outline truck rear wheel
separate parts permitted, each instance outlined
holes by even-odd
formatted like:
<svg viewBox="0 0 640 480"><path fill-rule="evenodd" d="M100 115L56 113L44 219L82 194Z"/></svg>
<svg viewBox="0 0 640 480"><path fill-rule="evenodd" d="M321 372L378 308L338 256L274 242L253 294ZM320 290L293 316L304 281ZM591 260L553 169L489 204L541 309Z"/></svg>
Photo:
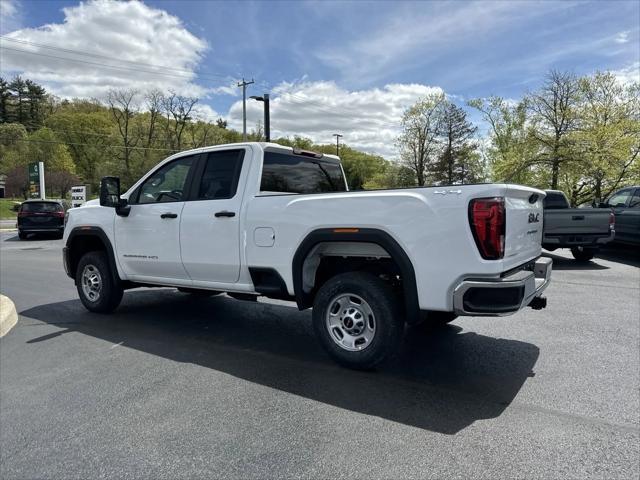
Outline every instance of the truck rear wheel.
<svg viewBox="0 0 640 480"><path fill-rule="evenodd" d="M83 255L80 260L77 267L75 280L79 296L83 304L89 311L99 313L109 313L116 309L120 303L123 295L123 289L119 281L115 281L111 271L106 253L101 251L92 251Z"/></svg>
<svg viewBox="0 0 640 480"><path fill-rule="evenodd" d="M323 346L330 356L340 364L353 369L366 370L374 368L397 351L402 337L404 322L400 314L399 300L388 284L373 274L358 272L339 274L327 281L320 289L315 298L313 309L313 322L315 331Z"/></svg>
<svg viewBox="0 0 640 480"><path fill-rule="evenodd" d="M594 248L580 247L575 247L571 249L572 254L577 261L583 262L590 261L595 255L598 250Z"/></svg>

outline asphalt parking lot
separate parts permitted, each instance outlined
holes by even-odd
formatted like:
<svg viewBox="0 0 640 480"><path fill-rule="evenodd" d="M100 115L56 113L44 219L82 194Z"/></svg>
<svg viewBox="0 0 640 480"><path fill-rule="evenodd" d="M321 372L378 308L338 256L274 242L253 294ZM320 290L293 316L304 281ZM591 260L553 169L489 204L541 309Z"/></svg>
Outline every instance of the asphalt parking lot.
<svg viewBox="0 0 640 480"><path fill-rule="evenodd" d="M549 308L497 319L461 319L442 329L414 328L408 333L403 354L379 372L362 373L341 369L325 355L311 333L310 314L282 302L249 303L222 297L198 300L170 289L128 291L118 312L110 316L91 315L80 304L72 281L65 276L61 262L61 240L17 240L16 233L2 233L0 247L0 291L15 301L20 317L17 326L0 341L0 477L4 479L49 478L263 478L267 477L448 478L637 478L640 474L640 261L629 248L622 253L610 250L587 265L579 266L565 253L554 254L553 282L547 291Z"/></svg>

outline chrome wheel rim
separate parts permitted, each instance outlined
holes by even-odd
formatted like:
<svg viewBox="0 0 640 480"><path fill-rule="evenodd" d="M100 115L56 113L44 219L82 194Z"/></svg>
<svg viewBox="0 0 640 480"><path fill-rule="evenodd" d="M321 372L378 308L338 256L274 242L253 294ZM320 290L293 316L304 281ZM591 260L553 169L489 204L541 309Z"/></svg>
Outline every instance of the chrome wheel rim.
<svg viewBox="0 0 640 480"><path fill-rule="evenodd" d="M360 296L348 293L335 296L330 302L325 314L325 325L330 336L337 345L348 351L362 351L370 345L376 333L376 320L370 305Z"/></svg>
<svg viewBox="0 0 640 480"><path fill-rule="evenodd" d="M100 298L102 287L102 280L100 272L94 265L88 264L83 269L81 282L84 295L89 301L94 302L98 301Z"/></svg>

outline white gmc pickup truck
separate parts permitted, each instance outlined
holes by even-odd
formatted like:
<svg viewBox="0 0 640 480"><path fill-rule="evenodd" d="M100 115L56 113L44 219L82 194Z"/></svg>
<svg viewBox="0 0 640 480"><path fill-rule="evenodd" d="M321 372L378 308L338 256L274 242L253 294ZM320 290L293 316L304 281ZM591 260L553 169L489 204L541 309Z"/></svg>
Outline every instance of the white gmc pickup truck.
<svg viewBox="0 0 640 480"><path fill-rule="evenodd" d="M320 342L337 362L353 368L370 369L388 357L398 348L405 326L424 320L445 323L459 315L480 316L510 315L529 305L537 310L547 305L541 294L550 281L551 259L540 258L544 192L527 187L501 184L464 185L349 192L339 158L267 143L238 143L182 152L165 159L121 196L118 178L105 176L101 184L100 199L69 211L65 232L63 256L66 273L74 279L82 303L92 312L111 312L120 304L125 288L169 286L194 295L211 295L225 292L231 297L254 301L259 296L295 301L300 309L313 307L313 324Z"/></svg>

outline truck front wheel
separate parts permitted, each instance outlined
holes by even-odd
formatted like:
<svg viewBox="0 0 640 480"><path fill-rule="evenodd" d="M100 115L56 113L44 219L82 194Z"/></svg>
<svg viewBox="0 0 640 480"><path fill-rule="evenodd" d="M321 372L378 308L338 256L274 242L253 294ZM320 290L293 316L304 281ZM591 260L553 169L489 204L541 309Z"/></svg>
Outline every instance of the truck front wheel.
<svg viewBox="0 0 640 480"><path fill-rule="evenodd" d="M99 313L109 313L116 309L120 303L123 295L123 289L119 281L115 281L111 271L106 253L101 251L94 251L84 254L80 260L76 272L76 284L79 296L83 304L89 311Z"/></svg>
<svg viewBox="0 0 640 480"><path fill-rule="evenodd" d="M323 346L332 358L342 365L353 369L366 370L374 368L397 351L402 337L404 322L400 314L398 298L389 285L375 275L362 272L353 272L338 275L330 279L321 287L316 296L313 307L313 322L315 331Z"/></svg>
<svg viewBox="0 0 640 480"><path fill-rule="evenodd" d="M595 256L597 249L593 248L581 247L575 247L571 249L572 254L577 261L583 262L590 261Z"/></svg>

